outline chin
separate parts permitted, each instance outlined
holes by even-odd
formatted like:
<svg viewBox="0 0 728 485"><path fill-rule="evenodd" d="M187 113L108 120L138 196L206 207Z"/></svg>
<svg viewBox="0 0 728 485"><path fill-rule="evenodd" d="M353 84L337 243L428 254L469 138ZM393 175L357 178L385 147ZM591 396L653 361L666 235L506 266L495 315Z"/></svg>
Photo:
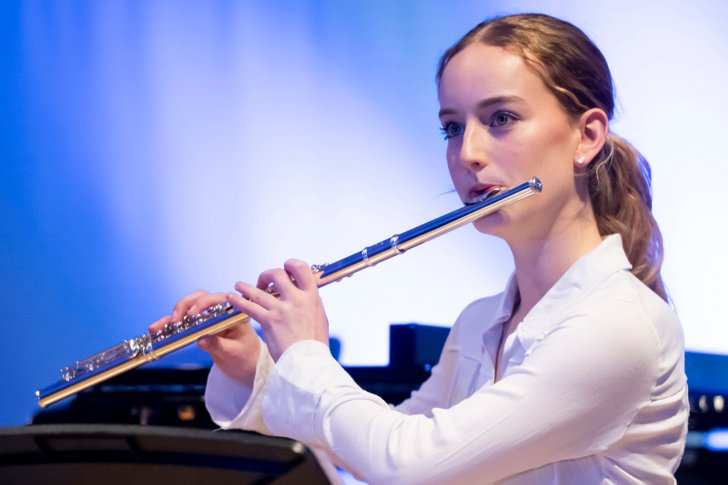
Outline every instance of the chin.
<svg viewBox="0 0 728 485"><path fill-rule="evenodd" d="M481 233L491 235L505 239L505 237L508 232L508 218L500 211L481 218L475 221L473 224L477 231Z"/></svg>

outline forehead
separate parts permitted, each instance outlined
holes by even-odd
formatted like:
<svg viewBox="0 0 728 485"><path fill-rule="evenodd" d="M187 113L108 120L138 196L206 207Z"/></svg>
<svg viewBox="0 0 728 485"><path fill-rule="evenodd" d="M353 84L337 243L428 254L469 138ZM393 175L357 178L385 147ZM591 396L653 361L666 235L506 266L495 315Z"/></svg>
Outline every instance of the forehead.
<svg viewBox="0 0 728 485"><path fill-rule="evenodd" d="M550 94L540 78L520 56L500 47L477 43L470 45L454 56L448 63L441 78L438 91L441 105L475 102L491 96L513 95L525 98L530 96Z"/></svg>

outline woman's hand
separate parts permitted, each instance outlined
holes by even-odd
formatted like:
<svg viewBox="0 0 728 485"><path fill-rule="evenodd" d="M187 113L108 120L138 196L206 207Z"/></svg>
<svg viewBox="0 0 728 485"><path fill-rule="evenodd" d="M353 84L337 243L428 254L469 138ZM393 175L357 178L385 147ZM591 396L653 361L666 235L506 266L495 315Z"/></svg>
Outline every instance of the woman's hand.
<svg viewBox="0 0 728 485"><path fill-rule="evenodd" d="M286 349L296 342L311 339L318 340L328 345L328 323L315 279L308 265L300 260L288 260L282 269L272 269L261 274L256 287L242 282L236 283L235 288L242 296L232 293L227 294L227 300L237 309L259 322L263 330L264 338L273 359L277 361ZM280 293L278 298L265 291L271 281Z"/></svg>
<svg viewBox="0 0 728 485"><path fill-rule="evenodd" d="M199 348L209 352L215 363L227 376L252 388L260 349L260 340L249 324L238 324L217 334L201 337L198 341ZM199 290L179 300L174 307L171 315L163 317L149 326L150 333L161 329L170 322L178 322L186 315L192 315L200 312L208 307L225 302L227 297L222 293L211 294L203 290Z"/></svg>

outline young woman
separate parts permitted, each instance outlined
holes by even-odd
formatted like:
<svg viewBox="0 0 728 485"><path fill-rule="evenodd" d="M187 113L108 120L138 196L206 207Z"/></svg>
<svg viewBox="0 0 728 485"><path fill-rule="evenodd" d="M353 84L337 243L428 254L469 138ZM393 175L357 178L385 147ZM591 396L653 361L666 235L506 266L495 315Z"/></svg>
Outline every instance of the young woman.
<svg viewBox="0 0 728 485"><path fill-rule="evenodd" d="M503 294L472 302L456 321L431 379L396 409L360 389L329 354L327 321L313 274L304 262L289 260L282 268L263 272L256 286L238 282L235 293L210 294L200 291L178 302L172 315L154 324L153 328L226 299L262 325L265 344L245 325L198 342L214 359L206 396L211 416L224 428L236 427L295 438L326 453L333 462L372 483L671 483L683 450L688 412L681 326L669 306L660 275L662 252L660 233L652 215L648 165L631 146L608 130L614 106L612 79L605 59L592 42L574 25L543 15L517 15L493 19L478 25L442 56L438 76L440 117L447 144L447 160L454 184L463 201L538 176L545 186L542 194L512 205L474 223L478 231L504 238L512 251L516 269ZM280 299L263 291L271 281L280 289Z"/></svg>

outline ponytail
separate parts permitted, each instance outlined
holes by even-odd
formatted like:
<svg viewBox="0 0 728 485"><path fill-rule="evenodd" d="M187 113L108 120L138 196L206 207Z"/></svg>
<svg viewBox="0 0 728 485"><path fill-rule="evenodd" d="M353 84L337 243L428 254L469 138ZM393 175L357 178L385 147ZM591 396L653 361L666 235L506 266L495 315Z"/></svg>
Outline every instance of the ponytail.
<svg viewBox="0 0 728 485"><path fill-rule="evenodd" d="M662 237L657 223L652 214L651 171L648 163L625 139L610 133L608 139L600 154L588 165L587 174L590 198L600 235L604 236L616 233L620 234L625 252L632 265L632 273L667 302L668 298L660 273L663 257Z"/></svg>

